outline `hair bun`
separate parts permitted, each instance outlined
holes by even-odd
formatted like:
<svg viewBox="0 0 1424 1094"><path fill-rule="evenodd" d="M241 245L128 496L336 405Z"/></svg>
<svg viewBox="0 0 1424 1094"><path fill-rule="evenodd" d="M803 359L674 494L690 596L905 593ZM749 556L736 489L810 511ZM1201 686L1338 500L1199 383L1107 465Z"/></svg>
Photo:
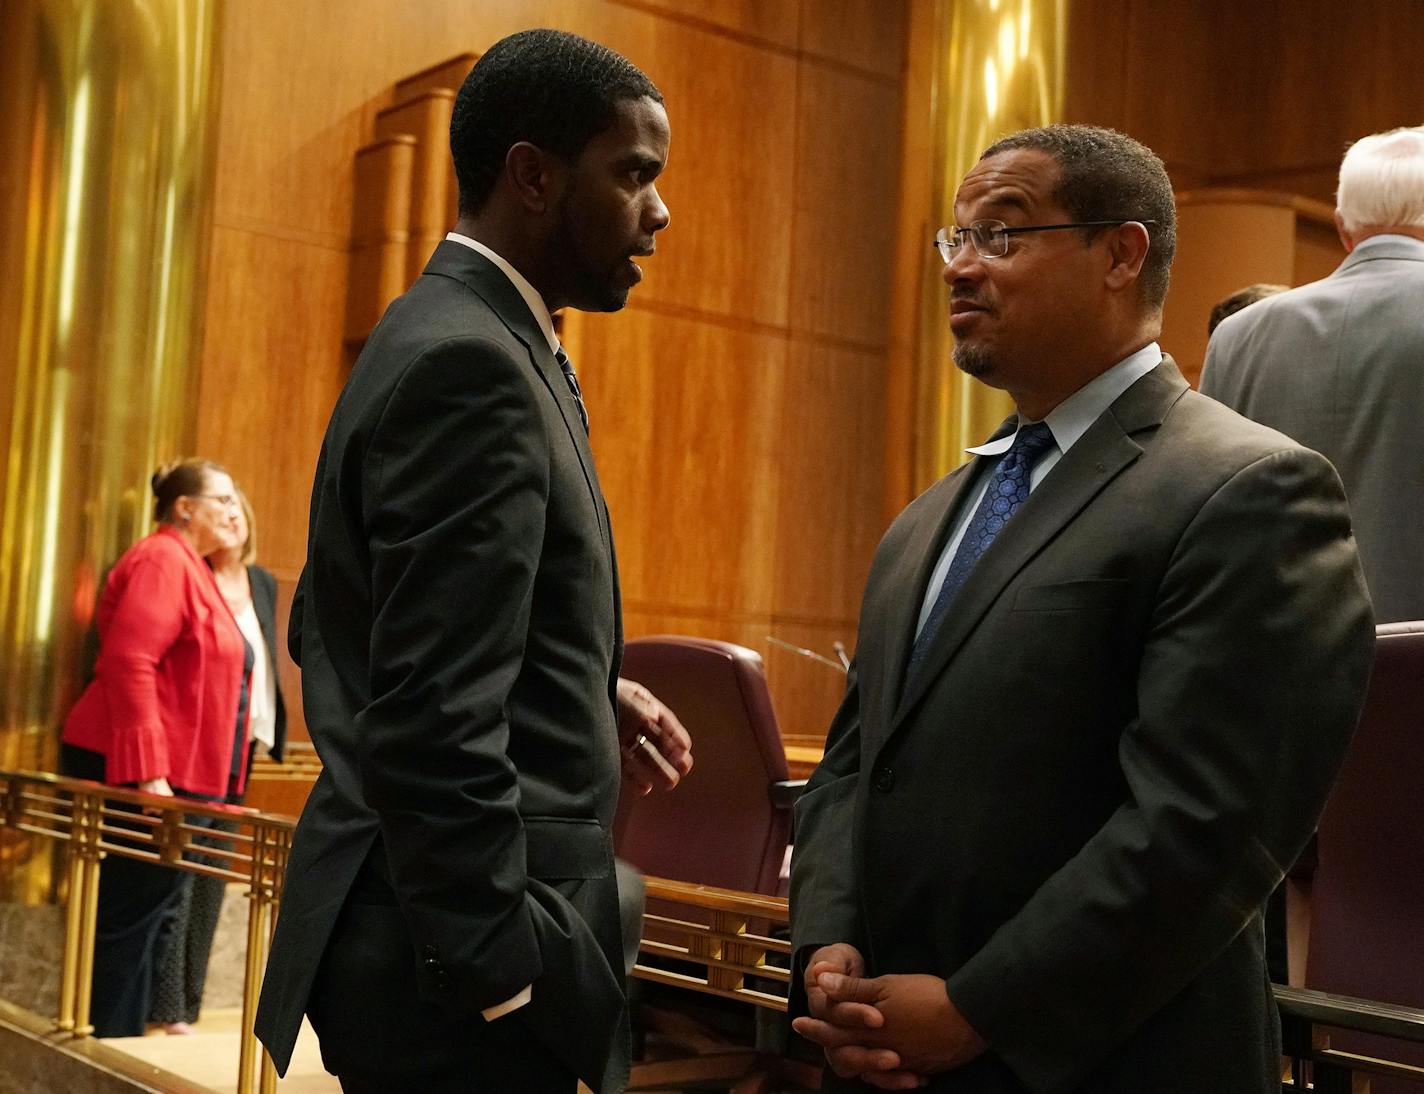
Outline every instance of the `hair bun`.
<svg viewBox="0 0 1424 1094"><path fill-rule="evenodd" d="M151 492L157 497L164 483L171 474L183 461L179 460L170 460L160 465L151 476L150 483Z"/></svg>

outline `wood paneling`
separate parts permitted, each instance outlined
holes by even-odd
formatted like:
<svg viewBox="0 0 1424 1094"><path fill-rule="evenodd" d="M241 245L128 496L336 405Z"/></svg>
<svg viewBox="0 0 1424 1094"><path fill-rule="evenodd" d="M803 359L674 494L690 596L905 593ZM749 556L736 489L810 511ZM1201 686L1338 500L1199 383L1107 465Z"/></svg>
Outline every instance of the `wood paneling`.
<svg viewBox="0 0 1424 1094"><path fill-rule="evenodd" d="M827 335L870 346L885 346L889 335L890 276L898 190L897 162L900 154L900 88L839 70L804 64L801 68L797 131L796 192L798 196L791 281L791 326L799 330Z"/></svg>
<svg viewBox="0 0 1424 1094"><path fill-rule="evenodd" d="M1167 162L1177 185L1260 185L1329 200L1338 159L1348 143L1367 133L1418 122L1424 114L1424 72L1416 61L1424 51L1424 22L1413 5L1387 0L1362 0L1345 11L1333 0L1265 0L1247 5L1227 0L1074 0L1069 9L1067 119L1116 126L1148 144ZM1291 175L1301 176L1301 186L1288 184Z"/></svg>
<svg viewBox="0 0 1424 1094"><path fill-rule="evenodd" d="M582 324L577 363L589 409L592 441L617 537L624 598L665 607L669 612L691 610L729 615L771 612L776 540L776 498L784 482L775 460L780 449L778 413L788 348L785 339L656 314L633 306L615 316L588 316Z"/></svg>
<svg viewBox="0 0 1424 1094"><path fill-rule="evenodd" d="M809 619L831 617L856 620L869 564L884 527L880 503L886 386L883 354L833 348L799 337L792 343L785 374L777 432L780 450L775 464L779 481L773 606L778 615ZM851 646L854 635L841 634L840 639Z"/></svg>
<svg viewBox="0 0 1424 1094"><path fill-rule="evenodd" d="M873 0L802 0L800 45L804 51L889 77L900 77L905 62L906 10L903 4ZM894 124L894 115L886 115L884 121Z"/></svg>
<svg viewBox="0 0 1424 1094"><path fill-rule="evenodd" d="M298 570L304 558L310 486L324 427L345 375L341 338L347 259L345 252L219 226L214 230L198 414L199 452L225 464L250 497L259 525L261 562L274 571Z"/></svg>
<svg viewBox="0 0 1424 1094"><path fill-rule="evenodd" d="M682 0L618 0L626 6L658 12L671 18L704 23L760 39L768 44L790 49L797 45L799 0L703 0L695 5Z"/></svg>

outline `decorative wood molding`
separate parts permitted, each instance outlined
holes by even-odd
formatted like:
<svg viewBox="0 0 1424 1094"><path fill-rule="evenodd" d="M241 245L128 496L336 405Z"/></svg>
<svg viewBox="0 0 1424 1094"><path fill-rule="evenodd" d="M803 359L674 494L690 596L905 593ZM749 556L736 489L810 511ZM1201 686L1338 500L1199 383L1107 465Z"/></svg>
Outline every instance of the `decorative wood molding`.
<svg viewBox="0 0 1424 1094"><path fill-rule="evenodd" d="M457 215L458 189L449 154L449 128L456 93L478 56L466 52L396 82L392 94L393 104L375 115L373 140L356 151L350 261L343 337L349 348L362 344L388 305L413 282Z"/></svg>

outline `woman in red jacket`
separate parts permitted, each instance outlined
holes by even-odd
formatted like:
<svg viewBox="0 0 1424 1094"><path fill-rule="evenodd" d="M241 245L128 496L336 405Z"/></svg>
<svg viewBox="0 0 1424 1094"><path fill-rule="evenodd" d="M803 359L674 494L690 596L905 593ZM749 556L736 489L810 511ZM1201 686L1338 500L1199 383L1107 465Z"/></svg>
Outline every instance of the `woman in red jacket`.
<svg viewBox="0 0 1424 1094"><path fill-rule="evenodd" d="M151 478L158 530L129 549L109 573L98 609L99 653L93 678L70 713L63 731L63 765L66 773L167 796L220 801L241 790L247 762L235 762L236 751L247 746L245 690L253 655L203 558L237 543L237 492L228 474L214 462L194 459L164 466ZM101 868L91 1015L97 1036L141 1036L149 1008L161 929L178 907L193 875L158 865L110 855Z"/></svg>

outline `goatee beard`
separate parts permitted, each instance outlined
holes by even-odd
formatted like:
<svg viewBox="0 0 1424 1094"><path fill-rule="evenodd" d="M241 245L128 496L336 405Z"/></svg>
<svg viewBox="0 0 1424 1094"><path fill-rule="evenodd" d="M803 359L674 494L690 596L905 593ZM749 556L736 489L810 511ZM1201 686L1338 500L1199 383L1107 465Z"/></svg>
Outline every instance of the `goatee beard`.
<svg viewBox="0 0 1424 1094"><path fill-rule="evenodd" d="M991 351L984 347L956 343L952 352L952 357L956 366L968 376L976 378L981 377L989 372L993 365L993 357Z"/></svg>

